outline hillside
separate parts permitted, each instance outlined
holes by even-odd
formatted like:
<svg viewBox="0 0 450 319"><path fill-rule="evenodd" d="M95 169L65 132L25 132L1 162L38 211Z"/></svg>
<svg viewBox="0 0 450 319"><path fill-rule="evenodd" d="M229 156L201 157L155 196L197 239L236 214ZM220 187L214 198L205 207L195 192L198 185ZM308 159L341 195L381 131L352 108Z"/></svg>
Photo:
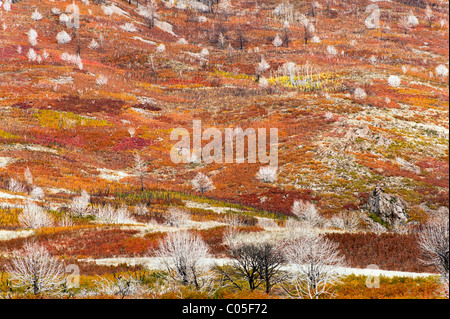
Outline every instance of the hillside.
<svg viewBox="0 0 450 319"><path fill-rule="evenodd" d="M449 189L449 84L448 70L449 44L448 1L291 0L203 1L190 0L178 1L84 0L80 1L26 0L2 2L0 11L0 251L8 260L9 250L20 246L29 236L45 244L51 252L69 259L140 257L164 235L178 229L164 222L167 212L175 206L188 212L192 220L184 227L202 234L219 257L227 256L220 238L237 217L242 231L270 233L273 238L284 238L296 201L304 200L314 205L321 219L315 230L342 246L351 267L362 268L373 262L388 271L435 272L419 263L415 233L404 232L448 213ZM177 141L170 138L173 129L185 129L193 139L195 121L200 121L202 131L215 127L225 140L228 128L278 130L278 162L276 173L264 181L257 174L267 164L249 163L250 146L245 147L245 163L231 162L212 163L198 162L174 163L170 153ZM367 204L378 184L386 195L403 202L408 219L405 228L374 215ZM74 199L82 197L87 193L88 206L93 210L103 205L128 209L133 218L100 225L88 214L71 215ZM27 234L19 216L30 199L51 214L55 225ZM366 241L397 250L397 257L376 248L366 259L361 245ZM203 192L191 184L199 172L207 175L214 187ZM349 215L359 218L354 229L340 227L335 218L350 219ZM82 245L77 239L79 230L86 234ZM140 176L137 155L146 169ZM211 140L204 136L203 147Z"/></svg>

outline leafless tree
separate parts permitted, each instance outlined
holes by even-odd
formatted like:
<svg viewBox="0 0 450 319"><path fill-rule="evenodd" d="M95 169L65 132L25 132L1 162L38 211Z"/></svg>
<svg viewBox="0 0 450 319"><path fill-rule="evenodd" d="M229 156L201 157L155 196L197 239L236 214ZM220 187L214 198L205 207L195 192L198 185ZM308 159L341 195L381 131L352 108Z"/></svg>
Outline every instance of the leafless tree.
<svg viewBox="0 0 450 319"><path fill-rule="evenodd" d="M29 184L27 185L32 185L33 183L33 177L31 172L29 168L30 167L27 167L24 173L24 177L26 181Z"/></svg>
<svg viewBox="0 0 450 319"><path fill-rule="evenodd" d="M141 190L142 192L144 189L144 179L145 177L148 173L148 169L149 169L147 164L142 158L139 154L135 154L134 159L134 163L133 170L136 175L139 176L140 180Z"/></svg>
<svg viewBox="0 0 450 319"><path fill-rule="evenodd" d="M292 209L292 213L306 224L306 226L310 228L319 227L323 223L323 219L319 214L314 204L312 203L300 200L294 202Z"/></svg>
<svg viewBox="0 0 450 319"><path fill-rule="evenodd" d="M8 190L12 192L22 192L22 193L26 192L26 187L20 182L13 178L10 178L9 181L8 186Z"/></svg>
<svg viewBox="0 0 450 319"><path fill-rule="evenodd" d="M303 29L304 35L304 41L305 45L308 44L308 40L312 38L313 37L315 32L315 28L313 24L310 21L304 14L300 14L297 19L297 20L299 24Z"/></svg>
<svg viewBox="0 0 450 319"><path fill-rule="evenodd" d="M276 181L277 179L277 169L276 167L268 166L264 166L266 167L261 167L256 175L256 178L261 181L265 183L271 183Z"/></svg>
<svg viewBox="0 0 450 319"><path fill-rule="evenodd" d="M62 263L56 258L50 255L46 248L35 243L26 243L22 249L17 251L13 252L10 263L6 267L7 272L14 287L21 288L36 295L42 292L58 291L62 282L62 277L64 273L64 268Z"/></svg>
<svg viewBox="0 0 450 319"><path fill-rule="evenodd" d="M443 279L447 281L449 280L449 220L425 224L418 237L418 241L422 252L422 262L426 265L432 266L439 270Z"/></svg>
<svg viewBox="0 0 450 319"><path fill-rule="evenodd" d="M34 229L38 229L44 227L51 227L53 224L53 219L44 209L33 202L28 202L20 214L18 218L19 219L19 223L22 227Z"/></svg>
<svg viewBox="0 0 450 319"><path fill-rule="evenodd" d="M410 29L411 31L411 27L410 24L408 20L408 17L404 16L402 17L401 17L398 23L401 28L403 28L404 34L407 34Z"/></svg>
<svg viewBox="0 0 450 319"><path fill-rule="evenodd" d="M285 47L289 47L290 38L289 37L289 25L287 21L286 20L283 26L283 38L282 40Z"/></svg>
<svg viewBox="0 0 450 319"><path fill-rule="evenodd" d="M233 261L229 267L227 266L217 267L218 271L224 276L225 280L231 283L240 290L244 290L240 282L243 281L248 284L248 288L252 291L259 287L263 283L263 279L258 271L259 269L259 250L256 243L245 243L232 246L229 249L230 254L233 259Z"/></svg>
<svg viewBox="0 0 450 319"><path fill-rule="evenodd" d="M427 4L425 11L425 17L429 24L430 29L432 26L433 21L435 17L435 16L430 6L428 5Z"/></svg>
<svg viewBox="0 0 450 319"><path fill-rule="evenodd" d="M170 277L177 282L185 286L193 285L198 290L205 290L210 288L212 284L213 275L208 264L206 262L207 258L211 258L209 248L203 240L198 236L186 231L169 233L165 239L160 241L158 250L155 251L155 255L160 258Z"/></svg>
<svg viewBox="0 0 450 319"><path fill-rule="evenodd" d="M108 204L108 205L101 206L94 210L94 216L99 222L107 224L127 224L135 222L130 213L127 207L124 205L117 209Z"/></svg>
<svg viewBox="0 0 450 319"><path fill-rule="evenodd" d="M244 289L241 283L243 281L247 283L250 290L254 290L263 285L266 293L270 293L273 286L283 281L286 277L285 273L280 269L285 264L285 260L281 246L270 241L267 238L259 237L247 239L240 238L234 226L224 234L224 241L233 260L233 262L228 266L217 267L217 270L222 274L225 279L240 290Z"/></svg>
<svg viewBox="0 0 450 319"><path fill-rule="evenodd" d="M208 176L204 174L199 172L191 182L194 189L202 194L211 190L215 189L215 188L212 181Z"/></svg>
<svg viewBox="0 0 450 319"><path fill-rule="evenodd" d="M335 268L345 266L344 258L340 254L338 248L338 244L330 241L322 236L308 233L289 239L284 248L286 260L293 266L292 277L289 281L289 284L284 286L285 291L291 298L302 298L306 297L315 299L324 294L330 293L331 286L339 281L340 275Z"/></svg>
<svg viewBox="0 0 450 319"><path fill-rule="evenodd" d="M142 5L139 12L146 20L148 24L149 28L153 28L155 25L155 21L158 17L157 11L158 7L157 2L154 0L146 0L146 2L143 7Z"/></svg>
<svg viewBox="0 0 450 319"><path fill-rule="evenodd" d="M134 213L135 215L144 216L149 214L149 208L147 204L145 203L139 203L135 206L134 211Z"/></svg>
<svg viewBox="0 0 450 319"><path fill-rule="evenodd" d="M342 212L337 215L332 217L331 220L331 224L333 227L347 231L354 231L358 229L361 221L360 214L357 212Z"/></svg>
<svg viewBox="0 0 450 319"><path fill-rule="evenodd" d="M33 187L30 193L29 193L32 198L32 199L36 200L40 200L45 197L45 193L41 187L33 186Z"/></svg>
<svg viewBox="0 0 450 319"><path fill-rule="evenodd" d="M132 296L144 292L141 286L141 282L130 276L118 275L114 274L113 279L103 278L97 281L97 288L102 294L119 296L121 300L128 296Z"/></svg>
<svg viewBox="0 0 450 319"><path fill-rule="evenodd" d="M280 246L276 244L268 242L259 243L258 271L264 283L265 292L269 294L273 286L281 282L286 278L285 274L281 270L281 268L285 262L285 259Z"/></svg>
<svg viewBox="0 0 450 319"><path fill-rule="evenodd" d="M88 215L90 212L90 206L89 208L90 201L90 197L88 193L84 190L81 193L81 195L76 197L72 199L71 203L69 204L69 208L70 214L74 215L75 216L82 217Z"/></svg>
<svg viewBox="0 0 450 319"><path fill-rule="evenodd" d="M167 210L167 211L164 216L166 222L169 226L178 227L186 225L190 220L190 218L189 213L185 211L178 208L172 207Z"/></svg>

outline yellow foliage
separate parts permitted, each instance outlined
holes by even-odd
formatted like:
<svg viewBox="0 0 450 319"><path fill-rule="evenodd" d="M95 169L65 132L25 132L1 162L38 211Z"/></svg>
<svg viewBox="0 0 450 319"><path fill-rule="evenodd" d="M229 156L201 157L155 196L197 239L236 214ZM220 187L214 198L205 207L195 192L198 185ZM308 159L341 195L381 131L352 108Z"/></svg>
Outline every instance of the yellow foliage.
<svg viewBox="0 0 450 319"><path fill-rule="evenodd" d="M77 125L84 126L106 126L110 124L107 121L78 115L70 112L59 112L51 110L41 110L33 115L38 119L41 126L59 129L67 129Z"/></svg>

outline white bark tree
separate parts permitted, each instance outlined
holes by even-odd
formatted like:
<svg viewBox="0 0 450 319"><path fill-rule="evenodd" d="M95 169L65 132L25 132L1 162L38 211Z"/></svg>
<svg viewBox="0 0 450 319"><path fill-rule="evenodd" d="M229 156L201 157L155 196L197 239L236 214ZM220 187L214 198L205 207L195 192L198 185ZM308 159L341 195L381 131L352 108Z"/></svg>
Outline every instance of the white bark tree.
<svg viewBox="0 0 450 319"><path fill-rule="evenodd" d="M147 177L149 167L142 157L138 154L135 154L134 159L134 164L133 169L134 173L138 176L140 180L141 190L142 192L144 189L144 179L146 175Z"/></svg>
<svg viewBox="0 0 450 319"><path fill-rule="evenodd" d="M62 282L62 277L64 273L64 268L62 263L56 258L50 255L46 248L34 243L26 243L22 249L13 253L10 263L5 267L13 286L17 288L24 288L27 292L31 292L36 295L43 292L58 291Z"/></svg>
<svg viewBox="0 0 450 319"><path fill-rule="evenodd" d="M169 226L178 227L183 226L190 222L190 218L189 213L183 210L174 207L170 207L166 212L164 216L166 222Z"/></svg>
<svg viewBox="0 0 450 319"><path fill-rule="evenodd" d="M284 286L284 290L290 298L304 298L317 299L321 295L330 293L333 285L338 282L341 275L336 271L336 267L345 267L345 261L338 249L338 245L321 236L308 233L300 236L289 239L285 246L285 257L289 263L293 266L292 276L289 284Z"/></svg>
<svg viewBox="0 0 450 319"><path fill-rule="evenodd" d="M279 34L277 33L273 41L272 42L275 47L280 47L283 43L283 42Z"/></svg>
<svg viewBox="0 0 450 319"><path fill-rule="evenodd" d="M192 181L192 186L194 189L202 194L211 190L215 189L215 188L212 181L209 177L204 174L199 172Z"/></svg>
<svg viewBox="0 0 450 319"><path fill-rule="evenodd" d="M34 229L38 229L44 227L49 227L53 226L53 218L39 206L33 202L29 202L25 207L18 217L19 223L22 227Z"/></svg>
<svg viewBox="0 0 450 319"><path fill-rule="evenodd" d="M314 25L311 22L304 14L301 14L298 18L298 22L301 27L303 28L304 36L304 42L306 46L308 44L308 40L314 37L315 29Z"/></svg>
<svg viewBox="0 0 450 319"><path fill-rule="evenodd" d="M22 192L22 193L26 192L25 186L20 182L13 178L10 178L9 182L8 183L8 190L12 192Z"/></svg>
<svg viewBox="0 0 450 319"><path fill-rule="evenodd" d="M266 167L261 167L256 175L256 178L261 181L265 183L271 183L276 181L278 173L277 174L277 169L276 167L268 166L264 166Z"/></svg>
<svg viewBox="0 0 450 319"><path fill-rule="evenodd" d="M99 222L107 224L127 224L135 222L126 206L122 206L117 209L108 204L108 205L98 207L94 212L94 216Z"/></svg>
<svg viewBox="0 0 450 319"><path fill-rule="evenodd" d="M69 34L65 31L63 30L57 34L56 39L59 45L60 44L65 44L69 43L72 39Z"/></svg>
<svg viewBox="0 0 450 319"><path fill-rule="evenodd" d="M261 57L261 60L255 68L256 77L258 82L263 73L267 71L270 67L269 63L263 58L265 57Z"/></svg>
<svg viewBox="0 0 450 319"><path fill-rule="evenodd" d="M418 239L420 248L422 252L422 262L426 265L434 267L440 271L442 277L445 281L449 281L449 219L445 221L430 223L425 225L419 234Z"/></svg>
<svg viewBox="0 0 450 319"><path fill-rule="evenodd" d="M144 5L140 7L139 12L145 19L146 20L149 27L149 28L153 28L155 26L155 22L157 18L159 18L158 14L157 13L158 6L156 1L154 0L147 0L145 4Z"/></svg>
<svg viewBox="0 0 450 319"><path fill-rule="evenodd" d="M80 217L86 216L90 214L90 208L89 206L90 202L90 198L89 194L85 191L84 190L81 192L81 196L75 197L72 201L69 206L69 210L72 215Z"/></svg>
<svg viewBox="0 0 450 319"><path fill-rule="evenodd" d="M37 44L37 39L38 35L36 31L34 29L30 29L27 34L28 36L28 41L31 46L36 46Z"/></svg>
<svg viewBox="0 0 450 319"><path fill-rule="evenodd" d="M26 181L29 184L27 185L32 185L33 183L33 177L31 172L29 168L30 167L27 167L24 173L24 177Z"/></svg>
<svg viewBox="0 0 450 319"><path fill-rule="evenodd" d="M210 288L213 276L209 266L205 263L206 259L211 257L208 246L201 238L186 231L169 233L165 239L159 243L159 249L155 251L156 256L160 258L170 277L177 282L185 286L192 285L198 290L206 289Z"/></svg>
<svg viewBox="0 0 450 319"><path fill-rule="evenodd" d="M134 278L129 276L114 275L114 278L112 279L103 278L96 282L97 288L100 293L107 295L112 295L120 297L121 300L128 296L132 296L144 292L140 282Z"/></svg>
<svg viewBox="0 0 450 319"><path fill-rule="evenodd" d="M425 17L429 24L430 29L432 26L433 21L435 17L433 11L429 5L427 5L425 11Z"/></svg>
<svg viewBox="0 0 450 319"><path fill-rule="evenodd" d="M321 226L323 222L323 218L319 214L314 204L312 203L300 200L294 202L292 209L292 213L302 221L308 228L312 228Z"/></svg>

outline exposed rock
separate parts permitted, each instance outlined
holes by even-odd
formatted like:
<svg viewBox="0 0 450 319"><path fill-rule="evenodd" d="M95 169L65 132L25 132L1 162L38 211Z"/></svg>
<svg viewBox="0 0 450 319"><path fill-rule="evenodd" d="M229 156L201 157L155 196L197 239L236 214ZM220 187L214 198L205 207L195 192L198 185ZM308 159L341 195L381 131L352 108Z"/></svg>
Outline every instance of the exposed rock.
<svg viewBox="0 0 450 319"><path fill-rule="evenodd" d="M390 225L392 225L399 222L405 224L409 218L409 214L406 212L407 204L403 199L384 193L384 187L378 184L370 196L367 203L367 207L370 213L376 214L378 216L384 221Z"/></svg>

